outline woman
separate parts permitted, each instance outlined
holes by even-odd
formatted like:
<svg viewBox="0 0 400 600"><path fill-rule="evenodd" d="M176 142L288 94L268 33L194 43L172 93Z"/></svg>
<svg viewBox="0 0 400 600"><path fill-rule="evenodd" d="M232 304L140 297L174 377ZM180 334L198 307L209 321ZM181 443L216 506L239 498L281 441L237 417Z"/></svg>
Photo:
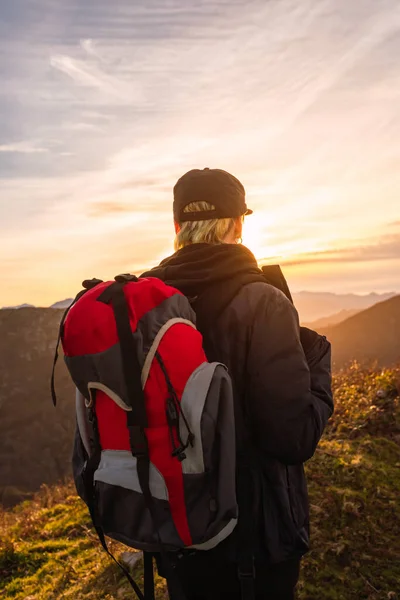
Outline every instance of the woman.
<svg viewBox="0 0 400 600"><path fill-rule="evenodd" d="M259 598L274 600L293 600L302 556L308 550L309 538L308 497L303 465L313 454L333 409L330 367L330 344L315 332L300 330L297 312L285 294L268 283L250 251L239 243L244 217L252 212L246 207L244 187L233 175L218 169L191 170L180 178L174 189L175 254L142 276L157 277L177 288L190 299L197 316L197 325L203 335L208 361L218 361L227 365L233 381L234 391L237 446L237 491L239 507L239 523L232 535L213 550L186 554L178 561L175 571L188 600Z"/></svg>

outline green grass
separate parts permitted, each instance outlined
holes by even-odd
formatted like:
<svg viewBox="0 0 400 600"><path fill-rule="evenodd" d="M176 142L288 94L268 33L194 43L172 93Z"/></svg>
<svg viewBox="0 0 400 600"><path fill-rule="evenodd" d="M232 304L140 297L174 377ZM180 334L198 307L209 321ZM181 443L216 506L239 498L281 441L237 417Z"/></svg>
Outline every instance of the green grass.
<svg viewBox="0 0 400 600"><path fill-rule="evenodd" d="M74 492L72 484L50 488L44 488L36 497L34 501L23 503L14 510L2 513L0 523L0 597L21 600L98 599L130 598L132 594L130 588L125 579L105 554L99 543L96 534L92 531L86 507ZM126 548L112 541L109 546L116 555ZM162 581L158 579L157 584L159 599L163 597ZM139 567L136 573L139 583L142 578L142 573Z"/></svg>
<svg viewBox="0 0 400 600"><path fill-rule="evenodd" d="M304 561L298 592L299 600L384 600L400 598L400 403L396 387L399 371L364 372L356 365L350 370L335 377L336 412L313 459L307 464L312 520L312 550ZM22 503L13 510L0 512L0 598L26 600L98 599L111 600L134 598L134 594L117 568L104 553L95 534L91 529L87 509L76 495L72 484L45 488L31 501ZM162 579L157 579L157 599L167 598ZM126 547L111 541L112 551L118 556ZM140 562L134 573L140 583L142 576Z"/></svg>

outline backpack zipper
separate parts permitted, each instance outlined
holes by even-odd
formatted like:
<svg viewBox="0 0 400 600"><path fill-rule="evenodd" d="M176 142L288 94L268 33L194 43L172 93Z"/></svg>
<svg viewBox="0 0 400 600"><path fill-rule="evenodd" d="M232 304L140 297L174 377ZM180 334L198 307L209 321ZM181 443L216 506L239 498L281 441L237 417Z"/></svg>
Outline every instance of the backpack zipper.
<svg viewBox="0 0 400 600"><path fill-rule="evenodd" d="M186 457L185 451L189 446L193 447L195 437L191 430L188 422L185 416L169 377L165 365L160 355L157 351L155 355L163 373L166 381L169 394L166 403L166 414L172 448L172 456L177 458L181 463ZM186 442L184 443L181 436L179 421L179 416L181 415L188 433ZM179 445L176 444L176 438L178 442Z"/></svg>

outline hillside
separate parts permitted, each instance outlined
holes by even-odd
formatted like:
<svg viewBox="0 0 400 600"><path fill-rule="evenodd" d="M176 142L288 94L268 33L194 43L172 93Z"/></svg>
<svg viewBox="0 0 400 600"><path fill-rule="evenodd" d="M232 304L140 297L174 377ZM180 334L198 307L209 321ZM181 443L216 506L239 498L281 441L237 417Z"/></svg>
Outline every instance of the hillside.
<svg viewBox="0 0 400 600"><path fill-rule="evenodd" d="M313 548L305 560L299 591L299 600L399 600L400 594L400 428L399 371L371 372L353 366L350 370L335 377L336 412L314 458L307 465L311 503ZM118 570L104 553L89 526L88 514L84 505L75 495L71 485L43 488L33 502L26 502L13 510L0 513L0 596L6 600L116 600L134 597ZM157 580L157 600L168 598L162 581ZM113 551L118 554L126 548L113 542ZM140 564L135 573L140 578Z"/></svg>
<svg viewBox="0 0 400 600"><path fill-rule="evenodd" d="M338 367L344 366L355 359L362 363L375 363L380 366L389 366L400 362L400 295L379 303L368 309L363 311L335 326L319 330L325 334L332 343L334 364Z"/></svg>
<svg viewBox="0 0 400 600"><path fill-rule="evenodd" d="M308 323L301 323L306 327L307 327L316 331L320 331L324 330L329 327L336 325L342 322L360 312L358 309L344 309L336 313Z"/></svg>
<svg viewBox="0 0 400 600"><path fill-rule="evenodd" d="M53 309L22 308L18 310L0 310L0 504L11 505L26 493L39 488L42 483L54 483L64 476L70 473L69 463L74 422L73 409L74 396L73 389L62 360L57 371L57 388L59 392L59 406L55 410L51 403L49 381L59 322L63 312Z"/></svg>

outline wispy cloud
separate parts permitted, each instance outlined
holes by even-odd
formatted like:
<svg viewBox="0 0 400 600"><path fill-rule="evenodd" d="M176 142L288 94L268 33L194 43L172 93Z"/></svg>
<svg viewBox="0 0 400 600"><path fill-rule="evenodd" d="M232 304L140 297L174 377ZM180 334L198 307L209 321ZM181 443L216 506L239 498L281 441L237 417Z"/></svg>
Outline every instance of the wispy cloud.
<svg viewBox="0 0 400 600"><path fill-rule="evenodd" d="M94 88L105 96L101 99L103 103L105 98L118 103L125 103L135 100L132 93L132 87L127 88L119 79L101 69L92 61L86 61L75 59L66 55L53 55L50 60L50 65L71 78L76 84L90 88Z"/></svg>
<svg viewBox="0 0 400 600"><path fill-rule="evenodd" d="M91 39L82 39L80 43L82 48L86 51L87 54L96 58L102 61L104 59L103 58L99 52L98 52L95 41Z"/></svg>
<svg viewBox="0 0 400 600"><path fill-rule="evenodd" d="M27 141L21 141L16 143L4 144L0 145L0 152L9 153L34 154L48 152L48 149L36 145L31 142Z"/></svg>
<svg viewBox="0 0 400 600"><path fill-rule="evenodd" d="M103 202L96 202L91 204L88 208L87 212L88 216L93 217L108 217L114 214L121 214L130 213L134 212L134 206L123 203L116 201L105 201Z"/></svg>
<svg viewBox="0 0 400 600"><path fill-rule="evenodd" d="M317 263L323 263L327 264L332 263L355 263L383 261L400 260L400 231L399 233L387 235L376 239L360 241L358 245L353 243L350 247L343 247L332 250L328 250L319 252L300 254L293 259L289 258L281 261L287 266L313 265Z"/></svg>

